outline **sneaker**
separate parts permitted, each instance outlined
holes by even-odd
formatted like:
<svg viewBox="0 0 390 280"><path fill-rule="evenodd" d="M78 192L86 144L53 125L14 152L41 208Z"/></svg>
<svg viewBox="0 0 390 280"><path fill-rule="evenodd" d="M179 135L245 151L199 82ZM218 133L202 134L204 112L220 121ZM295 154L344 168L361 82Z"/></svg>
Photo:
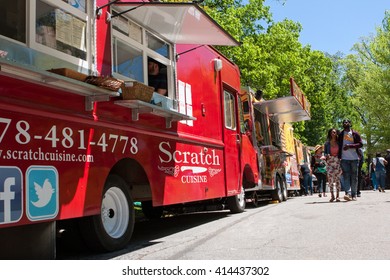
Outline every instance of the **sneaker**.
<svg viewBox="0 0 390 280"><path fill-rule="evenodd" d="M357 193L357 197L361 197L361 196L360 192L358 195Z"/></svg>
<svg viewBox="0 0 390 280"><path fill-rule="evenodd" d="M352 199L352 201L357 201L357 200L356 196L353 196Z"/></svg>
<svg viewBox="0 0 390 280"><path fill-rule="evenodd" d="M328 201L331 202L335 201L335 198L333 197Z"/></svg>
<svg viewBox="0 0 390 280"><path fill-rule="evenodd" d="M344 200L349 201L351 201L351 197L349 195L345 195L344 198Z"/></svg>
<svg viewBox="0 0 390 280"><path fill-rule="evenodd" d="M340 202L340 199L338 198L336 198L336 202Z"/></svg>

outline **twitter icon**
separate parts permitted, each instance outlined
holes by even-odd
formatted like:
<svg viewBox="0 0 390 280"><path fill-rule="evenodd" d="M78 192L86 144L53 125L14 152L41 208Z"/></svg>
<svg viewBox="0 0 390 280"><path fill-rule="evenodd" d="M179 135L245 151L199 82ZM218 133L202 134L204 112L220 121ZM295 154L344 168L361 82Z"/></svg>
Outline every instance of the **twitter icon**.
<svg viewBox="0 0 390 280"><path fill-rule="evenodd" d="M59 202L58 173L55 167L51 166L30 166L26 173L26 213L29 220L34 221L52 219L57 216L59 207Z"/></svg>

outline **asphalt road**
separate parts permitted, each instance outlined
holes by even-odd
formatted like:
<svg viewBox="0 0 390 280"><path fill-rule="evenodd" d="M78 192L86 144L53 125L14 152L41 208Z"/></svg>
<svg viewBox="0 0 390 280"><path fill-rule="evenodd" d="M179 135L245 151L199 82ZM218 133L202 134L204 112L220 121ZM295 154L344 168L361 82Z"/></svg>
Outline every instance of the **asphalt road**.
<svg viewBox="0 0 390 280"><path fill-rule="evenodd" d="M250 207L243 213L234 215L226 211L189 214L164 218L157 221L140 221L136 223L135 230L131 243L123 250L105 254L94 254L87 250L77 238L70 238L71 234L60 240L57 253L58 259L90 259L94 260L107 259L134 260L390 260L390 255L390 189L385 193L364 190L357 201L330 203L329 196L320 198L316 195L291 198L282 203L269 203L256 208Z"/></svg>

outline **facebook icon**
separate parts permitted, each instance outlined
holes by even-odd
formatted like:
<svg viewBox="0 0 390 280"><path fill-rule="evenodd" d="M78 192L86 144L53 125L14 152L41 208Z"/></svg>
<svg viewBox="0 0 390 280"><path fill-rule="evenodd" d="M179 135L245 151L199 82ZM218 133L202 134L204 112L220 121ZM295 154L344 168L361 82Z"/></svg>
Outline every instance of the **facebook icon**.
<svg viewBox="0 0 390 280"><path fill-rule="evenodd" d="M15 167L0 167L0 224L14 223L20 220L22 216L23 212L23 197L22 174L19 168Z"/></svg>

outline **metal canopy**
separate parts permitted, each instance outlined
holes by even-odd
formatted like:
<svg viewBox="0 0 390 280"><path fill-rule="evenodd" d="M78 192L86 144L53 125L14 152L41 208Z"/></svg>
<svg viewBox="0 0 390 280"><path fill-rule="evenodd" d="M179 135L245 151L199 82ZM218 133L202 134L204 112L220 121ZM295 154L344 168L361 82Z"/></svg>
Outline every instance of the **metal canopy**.
<svg viewBox="0 0 390 280"><path fill-rule="evenodd" d="M310 103L305 96L303 92L296 83L293 78L290 78L290 87L291 95L286 97L277 98L277 99L258 102L254 103L254 107L261 112L266 114L270 116L273 120L279 123L304 121L311 119L310 108Z"/></svg>
<svg viewBox="0 0 390 280"><path fill-rule="evenodd" d="M302 106L298 99L294 96L289 96L283 97L277 99L258 102L254 103L254 107L263 113L268 114L274 120L279 123L290 122L295 122L309 120L311 119L309 114Z"/></svg>
<svg viewBox="0 0 390 280"><path fill-rule="evenodd" d="M142 26L146 27L165 39L170 42L177 44L221 45L230 46L236 46L240 44L197 5L192 3L174 3L152 2L114 2L110 5L116 9L120 14L124 14L131 19Z"/></svg>

